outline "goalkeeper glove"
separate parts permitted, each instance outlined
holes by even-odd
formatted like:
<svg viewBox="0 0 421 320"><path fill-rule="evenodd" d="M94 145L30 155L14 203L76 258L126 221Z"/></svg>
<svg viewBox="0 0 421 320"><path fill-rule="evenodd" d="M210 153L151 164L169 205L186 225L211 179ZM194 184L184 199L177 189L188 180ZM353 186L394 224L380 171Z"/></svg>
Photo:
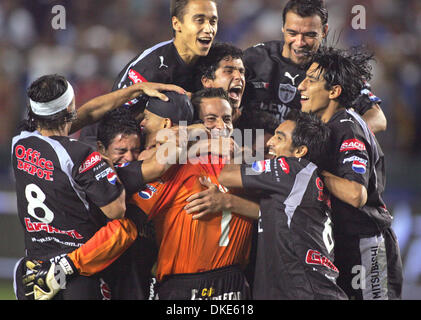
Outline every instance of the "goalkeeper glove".
<svg viewBox="0 0 421 320"><path fill-rule="evenodd" d="M35 300L51 300L61 289L65 289L66 283L66 279L74 273L74 267L70 259L66 256L60 257L61 256L53 258L49 261L40 262L37 260L27 260L26 265L28 272L24 275L22 280L25 287L25 295L31 297Z"/></svg>

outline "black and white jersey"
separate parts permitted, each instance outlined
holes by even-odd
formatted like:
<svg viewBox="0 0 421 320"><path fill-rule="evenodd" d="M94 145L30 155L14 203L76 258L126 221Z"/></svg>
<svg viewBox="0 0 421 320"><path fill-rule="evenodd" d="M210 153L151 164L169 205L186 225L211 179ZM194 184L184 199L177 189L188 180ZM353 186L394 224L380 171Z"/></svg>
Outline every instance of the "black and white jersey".
<svg viewBox="0 0 421 320"><path fill-rule="evenodd" d="M243 186L246 190L260 197L260 215L258 223L258 239L255 276L253 295L254 299L347 299L336 283L339 272L334 263L334 242L332 237L331 214L329 206L329 196L319 175L316 165L304 159L280 157L276 159L258 161L250 165L242 165L241 170Z"/></svg>
<svg viewBox="0 0 421 320"><path fill-rule="evenodd" d="M311 63L302 66L295 64L289 59L283 57L282 53L284 41L270 41L261 43L249 48L244 51L244 63L246 70L246 89L244 95L242 104L245 109L257 109L266 110L276 115L276 116L282 123L285 115L292 109L301 109L300 95L297 89L299 85L305 78L307 69ZM380 104L382 100L370 92L371 88L369 83L365 82L360 95L354 102L352 107L361 115L370 109L375 104Z"/></svg>
<svg viewBox="0 0 421 320"><path fill-rule="evenodd" d="M282 56L283 41L268 41L270 42L261 43L249 48L244 51L244 63L246 70L246 88L242 104L245 109L259 109L268 111L274 114L282 122L286 114L292 109L301 109L300 96L297 87L304 80L307 66L300 67Z"/></svg>
<svg viewBox="0 0 421 320"><path fill-rule="evenodd" d="M170 40L156 44L152 47L147 49L138 55L133 59L121 70L114 83L112 91L128 87L136 83L147 82L152 82L177 85L189 92L196 91L195 81L194 66L186 64L182 59L178 53L173 40ZM98 124L94 124L81 129L80 140L92 145L96 145L96 141ZM147 100L147 96L142 95L126 103L124 106L132 108L143 112Z"/></svg>
<svg viewBox="0 0 421 320"><path fill-rule="evenodd" d="M351 110L343 110L336 113L327 124L331 129L330 151L328 157L324 162L327 171L342 178L357 182L366 187L368 196L366 205L359 209L351 206L332 196L333 220L336 232L345 235L373 236L378 234L386 228L390 227L392 218L385 206L382 196L385 186L385 173L384 154L374 135L360 116Z"/></svg>
<svg viewBox="0 0 421 320"><path fill-rule="evenodd" d="M93 207L102 207L114 201L122 192L122 186L117 183L117 176L114 170L101 158L100 154L87 145L71 138L62 136L43 137L38 131L33 132L23 131L12 139L12 164L16 181L16 187L18 214L24 229L27 256L43 260L59 254L70 252L79 247L89 239L98 229L103 219L95 219Z"/></svg>
<svg viewBox="0 0 421 320"><path fill-rule="evenodd" d="M118 76L113 86L113 91L119 89L127 87L140 82L154 82L177 85L190 92L195 91L194 82L193 66L186 64L182 59L178 53L173 40L163 42L159 43L143 52L137 56L125 66ZM138 98L129 102L127 105L134 105L141 102Z"/></svg>

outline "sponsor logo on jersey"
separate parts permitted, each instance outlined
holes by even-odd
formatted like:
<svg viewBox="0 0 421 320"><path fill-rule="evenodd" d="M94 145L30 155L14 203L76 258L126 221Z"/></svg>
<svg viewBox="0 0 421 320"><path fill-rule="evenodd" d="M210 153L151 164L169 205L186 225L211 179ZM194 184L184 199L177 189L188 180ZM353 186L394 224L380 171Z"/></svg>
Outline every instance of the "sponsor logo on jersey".
<svg viewBox="0 0 421 320"><path fill-rule="evenodd" d="M131 100L123 105L127 106L130 106L139 102L139 100L135 98L136 99Z"/></svg>
<svg viewBox="0 0 421 320"><path fill-rule="evenodd" d="M96 180L98 181L103 178L106 177L109 173L113 172L113 169L109 167L106 168L106 169L95 175Z"/></svg>
<svg viewBox="0 0 421 320"><path fill-rule="evenodd" d="M298 75L300 74L298 74L293 77L289 72L285 72L284 75L285 76L291 80L293 86L294 85L295 87L296 83L295 85L295 79L300 76Z"/></svg>
<svg viewBox="0 0 421 320"><path fill-rule="evenodd" d="M115 185L117 181L117 177L116 173L112 170L107 174L107 180L113 185Z"/></svg>
<svg viewBox="0 0 421 320"><path fill-rule="evenodd" d="M160 62L160 67L159 65L158 69L164 68L162 67L167 68L168 68L168 65L164 64L164 58L163 56L159 56Z"/></svg>
<svg viewBox="0 0 421 320"><path fill-rule="evenodd" d="M324 192L325 186L322 180L318 176L315 182L316 182L316 186L318 190L318 195L317 200L323 202L330 208L331 208L331 202L330 195L328 192Z"/></svg>
<svg viewBox="0 0 421 320"><path fill-rule="evenodd" d="M100 289L102 297L102 300L111 300L111 295L112 293L107 283L101 278L100 279Z"/></svg>
<svg viewBox="0 0 421 320"><path fill-rule="evenodd" d="M287 162L286 163L286 159L282 157L283 158L279 158L278 161L283 171L287 174L289 174L290 170L290 168Z"/></svg>
<svg viewBox="0 0 421 320"><path fill-rule="evenodd" d="M138 194L141 198L146 200L150 199L154 195L157 190L156 188L148 184L147 184L145 189L140 191Z"/></svg>
<svg viewBox="0 0 421 320"><path fill-rule="evenodd" d="M294 98L297 90L297 88L290 84L285 84L281 83L279 86L278 93L279 98L283 103L287 103L291 102Z"/></svg>
<svg viewBox="0 0 421 320"><path fill-rule="evenodd" d="M262 161L255 161L252 165L252 169L256 172L260 173L264 172L266 167L266 163L265 160L260 160Z"/></svg>
<svg viewBox="0 0 421 320"><path fill-rule="evenodd" d="M307 264L324 266L334 271L339 273L339 271L335 265L326 257L316 250L309 249L307 252L305 260Z"/></svg>
<svg viewBox="0 0 421 320"><path fill-rule="evenodd" d="M62 234L66 235L75 239L83 239L83 236L79 234L76 230L60 230L56 228L55 228L49 224L41 222L31 222L30 218L25 218L24 220L27 232L39 232L44 231L51 234Z"/></svg>
<svg viewBox="0 0 421 320"><path fill-rule="evenodd" d="M268 89L270 85L270 83L269 82L265 82L259 81L261 82L255 81L257 82L251 82L251 83L255 89Z"/></svg>
<svg viewBox="0 0 421 320"><path fill-rule="evenodd" d="M350 156L352 157L345 158L343 161L343 163L358 161L366 165L367 164L367 160L364 159L360 157L356 156Z"/></svg>
<svg viewBox="0 0 421 320"><path fill-rule="evenodd" d="M147 82L147 81L141 74L136 71L132 69L130 69L128 73L128 77L131 79L134 84L143 82Z"/></svg>
<svg viewBox="0 0 421 320"><path fill-rule="evenodd" d="M351 166L353 171L360 174L364 174L366 172L366 168L367 164L368 161L364 159L357 156L354 156L346 158L343 161L343 163L352 162L352 166Z"/></svg>
<svg viewBox="0 0 421 320"><path fill-rule="evenodd" d="M346 122L349 122L354 123L354 122L352 118L347 118L349 119L342 119L341 118L340 123Z"/></svg>
<svg viewBox="0 0 421 320"><path fill-rule="evenodd" d="M38 178L43 179L49 181L54 181L53 177L54 167L53 162L42 157L40 152L31 148L26 148L22 145L17 145L14 150L15 155L17 159L17 169L25 172L33 176L37 176Z"/></svg>
<svg viewBox="0 0 421 320"><path fill-rule="evenodd" d="M87 171L96 166L102 159L102 158L99 152L94 152L88 156L79 168L79 173L82 173Z"/></svg>
<svg viewBox="0 0 421 320"><path fill-rule="evenodd" d="M360 161L356 160L354 160L352 164L352 170L357 173L362 174L364 174L366 171L366 164Z"/></svg>
<svg viewBox="0 0 421 320"><path fill-rule="evenodd" d="M340 152L342 152L354 150L365 151L366 149L365 144L359 140L357 139L348 139L350 140L345 140L340 147Z"/></svg>
<svg viewBox="0 0 421 320"><path fill-rule="evenodd" d="M128 166L130 163L131 162L124 162L126 163L118 164L117 163L116 167L121 168Z"/></svg>

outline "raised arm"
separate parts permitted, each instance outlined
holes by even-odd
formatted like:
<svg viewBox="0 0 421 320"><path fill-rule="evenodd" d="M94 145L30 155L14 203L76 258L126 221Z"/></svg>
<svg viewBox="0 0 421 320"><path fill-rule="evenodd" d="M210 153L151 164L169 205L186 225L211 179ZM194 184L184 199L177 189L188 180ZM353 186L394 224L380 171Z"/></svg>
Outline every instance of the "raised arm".
<svg viewBox="0 0 421 320"><path fill-rule="evenodd" d="M167 101L168 98L162 93L159 91L174 91L184 95L185 90L175 85L149 82L142 83L138 83L133 85L92 99L86 103L77 110L77 120L74 121L70 130L70 134L79 130L85 126L96 122L101 119L105 113L121 106L125 103L143 94L153 97L157 97L162 100Z"/></svg>
<svg viewBox="0 0 421 320"><path fill-rule="evenodd" d="M378 104L373 104L373 106L362 115L362 117L365 121L370 129L375 133L385 131L387 127L387 120L381 108Z"/></svg>

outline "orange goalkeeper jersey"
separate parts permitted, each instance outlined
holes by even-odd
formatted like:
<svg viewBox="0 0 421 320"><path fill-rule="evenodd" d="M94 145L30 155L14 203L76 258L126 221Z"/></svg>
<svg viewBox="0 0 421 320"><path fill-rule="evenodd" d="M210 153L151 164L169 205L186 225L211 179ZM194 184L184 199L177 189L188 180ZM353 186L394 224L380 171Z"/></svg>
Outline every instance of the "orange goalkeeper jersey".
<svg viewBox="0 0 421 320"><path fill-rule="evenodd" d="M186 199L192 195L206 189L199 181L199 177L208 177L212 183L216 184L223 193L228 191L219 184L217 178L223 167L223 162L221 158L212 156L200 159L201 163L195 164L190 163L171 167L161 179L153 183L149 183L146 188L133 196L131 201L142 209L154 221L159 249L156 274L158 281L162 280L166 275L203 272L235 264L245 265L248 261L251 243L252 221L229 211L221 212L209 215L205 220L193 220L191 215L187 214L183 208L187 205ZM206 159L208 164L203 163Z"/></svg>

